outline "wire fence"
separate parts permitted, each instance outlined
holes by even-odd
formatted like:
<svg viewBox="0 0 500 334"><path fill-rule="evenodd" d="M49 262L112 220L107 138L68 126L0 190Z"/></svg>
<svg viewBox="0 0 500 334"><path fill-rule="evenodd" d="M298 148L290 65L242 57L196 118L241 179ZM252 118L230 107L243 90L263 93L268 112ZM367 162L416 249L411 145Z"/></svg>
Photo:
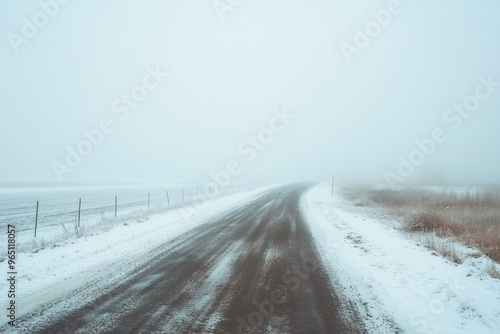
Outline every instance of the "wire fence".
<svg viewBox="0 0 500 334"><path fill-rule="evenodd" d="M16 225L17 230L21 232L32 232L35 238L39 229L44 229L70 223L78 227L83 223L94 222L108 218L123 216L139 210L151 210L178 206L206 198L208 195L213 196L229 194L243 189L239 185L223 189L209 189L210 194L203 193L201 187L178 187L167 189L152 188L148 189L135 187L129 188L80 189L50 190L35 192L0 193L0 221Z"/></svg>

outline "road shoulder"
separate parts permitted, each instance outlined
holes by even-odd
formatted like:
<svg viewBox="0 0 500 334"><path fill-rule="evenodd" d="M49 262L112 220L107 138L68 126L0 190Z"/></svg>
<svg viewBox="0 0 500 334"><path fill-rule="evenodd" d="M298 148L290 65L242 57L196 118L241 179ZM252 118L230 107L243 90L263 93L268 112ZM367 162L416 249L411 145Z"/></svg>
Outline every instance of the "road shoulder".
<svg viewBox="0 0 500 334"><path fill-rule="evenodd" d="M500 281L487 277L472 274L467 266L457 265L445 259L441 258L382 221L384 218L376 216L368 211L359 209L337 194L331 195L331 191L327 185L313 187L304 197L301 205L319 249L322 259L329 272L332 284L339 287L346 297L356 308L362 317L369 332L399 332L424 333L428 332L439 333L497 333L500 329Z"/></svg>

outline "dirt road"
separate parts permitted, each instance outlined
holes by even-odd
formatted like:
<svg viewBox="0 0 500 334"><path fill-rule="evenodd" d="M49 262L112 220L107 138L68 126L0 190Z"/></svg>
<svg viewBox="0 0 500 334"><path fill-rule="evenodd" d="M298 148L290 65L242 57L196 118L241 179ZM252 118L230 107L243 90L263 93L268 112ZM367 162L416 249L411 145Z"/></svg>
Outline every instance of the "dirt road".
<svg viewBox="0 0 500 334"><path fill-rule="evenodd" d="M59 318L54 318L41 329L36 329L37 333L257 333L359 333L364 331L358 328L356 315L337 294L321 264L307 224L302 217L299 207L300 199L308 185L279 187L252 201L201 226L162 246L151 258L148 265L134 270L129 279L100 296L91 303L68 313L61 310Z"/></svg>

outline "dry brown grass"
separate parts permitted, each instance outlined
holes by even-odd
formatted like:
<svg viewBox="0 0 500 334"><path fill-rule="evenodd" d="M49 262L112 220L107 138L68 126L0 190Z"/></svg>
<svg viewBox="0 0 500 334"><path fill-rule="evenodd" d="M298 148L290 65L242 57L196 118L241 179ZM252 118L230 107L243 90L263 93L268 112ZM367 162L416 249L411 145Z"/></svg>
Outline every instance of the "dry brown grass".
<svg viewBox="0 0 500 334"><path fill-rule="evenodd" d="M432 250L444 257L457 264L461 264L465 258L464 254L458 249L456 243L448 237L449 238L444 238L439 236L432 232L427 233L423 233L418 235L418 240L431 250Z"/></svg>
<svg viewBox="0 0 500 334"><path fill-rule="evenodd" d="M500 189L467 190L447 189L436 190L412 188L405 189L357 190L350 189L345 192L346 197L352 200L358 205L363 206L367 205L383 207L389 210L390 214L406 222L406 229L411 232L423 232L432 233L439 237L447 237L452 236L464 243L478 248L493 260L500 263Z"/></svg>
<svg viewBox="0 0 500 334"><path fill-rule="evenodd" d="M493 262L492 262L488 268L487 267L486 272L492 277L498 279L500 279L500 272L497 268Z"/></svg>

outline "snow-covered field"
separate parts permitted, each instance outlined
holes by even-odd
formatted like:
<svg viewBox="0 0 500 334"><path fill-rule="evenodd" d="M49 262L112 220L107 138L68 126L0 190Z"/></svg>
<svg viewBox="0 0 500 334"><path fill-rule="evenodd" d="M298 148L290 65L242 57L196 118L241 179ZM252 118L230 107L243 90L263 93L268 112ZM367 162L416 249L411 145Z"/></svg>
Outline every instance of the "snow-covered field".
<svg viewBox="0 0 500 334"><path fill-rule="evenodd" d="M18 244L31 242L34 236L35 228L36 202L39 201L39 207L37 229L37 239L49 243L60 238L65 229L73 231L78 215L79 200L81 197L81 225L87 227L102 223L114 217L115 203L115 196L117 196L117 214L119 218L125 218L129 215L148 210L152 211L172 207L191 202L197 198L195 186L128 186L102 187L44 187L22 188L0 188L0 227L5 229L8 223L16 227ZM222 189L222 194L230 194L232 189ZM148 206L148 193L150 197L149 209ZM184 202L182 196L184 192Z"/></svg>
<svg viewBox="0 0 500 334"><path fill-rule="evenodd" d="M330 186L324 185L313 188L302 203L324 262L331 274L332 283L342 289L351 302L355 304L373 333L401 331L407 333L500 333L500 280L489 277L484 271L485 258L470 258L462 264L458 265L434 254L407 235L394 228L394 223L377 214L376 210L358 207L336 194L332 198Z"/></svg>
<svg viewBox="0 0 500 334"><path fill-rule="evenodd" d="M118 282L129 269L138 268L154 254L153 250L161 245L198 226L228 210L235 209L273 187L269 186L214 199L209 201L151 216L144 221L130 220L107 231L96 235L74 239L69 239L36 252L23 252L17 254L17 284L16 305L18 306L16 315L18 319L36 309L68 294L91 280L98 280L105 286L113 282ZM83 294L77 297L82 303L91 299L93 291L89 291L87 295ZM7 304L7 293L1 293L1 305ZM0 328L6 328L7 316L0 321Z"/></svg>

